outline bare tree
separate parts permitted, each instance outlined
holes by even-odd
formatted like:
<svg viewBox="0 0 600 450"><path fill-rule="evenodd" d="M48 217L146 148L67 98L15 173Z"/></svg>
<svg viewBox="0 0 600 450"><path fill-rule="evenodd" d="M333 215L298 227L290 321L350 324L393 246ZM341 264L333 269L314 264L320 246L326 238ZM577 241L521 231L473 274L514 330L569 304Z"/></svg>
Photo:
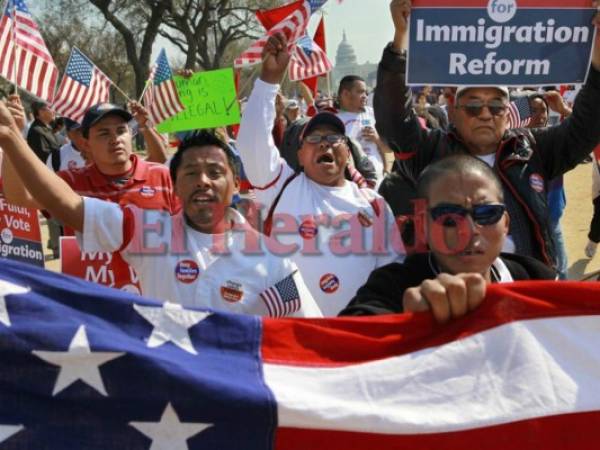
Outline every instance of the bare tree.
<svg viewBox="0 0 600 450"><path fill-rule="evenodd" d="M169 5L164 27L158 32L186 55L185 68L193 69L197 66L206 70L216 69L230 64L233 58L230 50L235 44L257 38L261 31L258 23L255 18L255 11L260 8L267 8L279 5L282 1L274 0L166 0Z"/></svg>

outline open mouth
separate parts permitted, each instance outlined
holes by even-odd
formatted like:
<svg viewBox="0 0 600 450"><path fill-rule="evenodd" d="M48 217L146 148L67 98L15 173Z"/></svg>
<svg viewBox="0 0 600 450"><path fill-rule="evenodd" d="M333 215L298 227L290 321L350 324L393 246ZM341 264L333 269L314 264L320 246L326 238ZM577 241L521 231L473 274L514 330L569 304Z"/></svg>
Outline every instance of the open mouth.
<svg viewBox="0 0 600 450"><path fill-rule="evenodd" d="M464 250L464 251L459 253L460 256L475 256L482 255L485 253L481 250Z"/></svg>
<svg viewBox="0 0 600 450"><path fill-rule="evenodd" d="M215 202L216 200L213 196L204 194L197 194L199 195L195 195L192 197L192 201L197 204L210 204Z"/></svg>
<svg viewBox="0 0 600 450"><path fill-rule="evenodd" d="M334 159L332 155L327 153L325 153L318 157L317 162L318 164L325 163L334 163Z"/></svg>

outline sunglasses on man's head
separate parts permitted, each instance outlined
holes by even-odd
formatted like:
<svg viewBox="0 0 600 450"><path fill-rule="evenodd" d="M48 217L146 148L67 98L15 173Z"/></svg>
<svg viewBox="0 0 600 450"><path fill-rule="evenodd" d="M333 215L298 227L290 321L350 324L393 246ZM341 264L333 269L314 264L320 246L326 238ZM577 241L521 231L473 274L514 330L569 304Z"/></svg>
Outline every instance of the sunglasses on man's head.
<svg viewBox="0 0 600 450"><path fill-rule="evenodd" d="M450 204L441 204L429 209L429 213L432 220L439 222L446 227L456 227L458 218L464 218L469 214L473 220L477 225L484 226L493 225L499 222L506 210L505 204L485 204L475 205L471 208L466 208L460 205Z"/></svg>
<svg viewBox="0 0 600 450"><path fill-rule="evenodd" d="M322 143L320 142L325 142L329 144L334 145L339 143L343 141L345 136L338 134L332 134L330 135L310 135L305 137L304 140L306 142L314 145Z"/></svg>
<svg viewBox="0 0 600 450"><path fill-rule="evenodd" d="M500 100L493 100L488 103L478 100L471 100L461 105L457 105L457 108L461 108L465 110L470 116L474 117L478 117L482 112L484 107L487 107L491 114L495 116L499 116L503 115L506 111L508 107L505 103Z"/></svg>

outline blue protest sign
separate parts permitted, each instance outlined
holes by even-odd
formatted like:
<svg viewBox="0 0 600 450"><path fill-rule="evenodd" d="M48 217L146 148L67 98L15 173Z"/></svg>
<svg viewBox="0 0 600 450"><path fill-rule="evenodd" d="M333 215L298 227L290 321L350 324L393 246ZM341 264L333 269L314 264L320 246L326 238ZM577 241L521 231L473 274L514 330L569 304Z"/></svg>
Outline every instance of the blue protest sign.
<svg viewBox="0 0 600 450"><path fill-rule="evenodd" d="M591 2L586 0L571 0L568 7L561 6L568 2L553 0L462 0L451 2L447 0L415 0L410 18L410 36L407 72L407 85L497 85L532 86L583 83L587 74L595 31L591 22L597 10L591 8Z"/></svg>

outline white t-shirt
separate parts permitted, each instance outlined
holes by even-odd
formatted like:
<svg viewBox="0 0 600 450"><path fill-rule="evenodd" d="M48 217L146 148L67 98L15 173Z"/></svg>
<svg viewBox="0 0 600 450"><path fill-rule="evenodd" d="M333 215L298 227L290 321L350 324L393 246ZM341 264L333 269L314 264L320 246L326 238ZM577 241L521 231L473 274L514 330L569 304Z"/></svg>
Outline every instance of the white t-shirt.
<svg viewBox="0 0 600 450"><path fill-rule="evenodd" d="M365 283L371 271L383 265L404 259L405 253L392 211L382 197L370 189L359 189L355 183L347 182L341 187L330 187L318 184L302 173L287 185L274 211L274 218L279 217L285 225L286 233L278 233L275 220L271 236L281 244L280 253L287 254L298 266L313 296L325 316L336 316L355 295L357 290ZM260 205L264 205L263 220L285 182L295 173L280 156L271 136L275 115L274 102L278 87L258 80L246 106L238 137L237 144L248 179L255 187L255 195ZM349 238L349 228L354 232L353 237ZM373 220L373 224L369 224L369 218Z"/></svg>
<svg viewBox="0 0 600 450"><path fill-rule="evenodd" d="M265 239L249 226L240 214L230 209L235 230L220 235L204 234L191 228L186 224L182 213L172 216L165 212L152 210L143 210L131 205L121 209L120 205L91 198L84 198L84 232L78 236L82 250L86 252L120 252L126 262L134 268L139 277L142 290L145 295L187 306L274 317L290 316L295 317L322 317L321 313L305 284L295 264L286 258L275 257L264 249Z"/></svg>
<svg viewBox="0 0 600 450"><path fill-rule="evenodd" d="M60 153L60 165L59 170L70 170L84 167L86 164L80 152L74 149L72 143L70 142L61 147L59 151ZM51 170L54 170L52 164L52 155L49 155L47 159L46 164Z"/></svg>
<svg viewBox="0 0 600 450"><path fill-rule="evenodd" d="M366 154L374 166L376 174L376 189L378 188L384 176L384 162L380 152L376 144L367 140L362 137L362 130L366 127L375 127L375 120L372 108L368 107L362 112L356 113L345 111L340 111L336 114L343 122L346 128L346 135L358 141L361 145Z"/></svg>

